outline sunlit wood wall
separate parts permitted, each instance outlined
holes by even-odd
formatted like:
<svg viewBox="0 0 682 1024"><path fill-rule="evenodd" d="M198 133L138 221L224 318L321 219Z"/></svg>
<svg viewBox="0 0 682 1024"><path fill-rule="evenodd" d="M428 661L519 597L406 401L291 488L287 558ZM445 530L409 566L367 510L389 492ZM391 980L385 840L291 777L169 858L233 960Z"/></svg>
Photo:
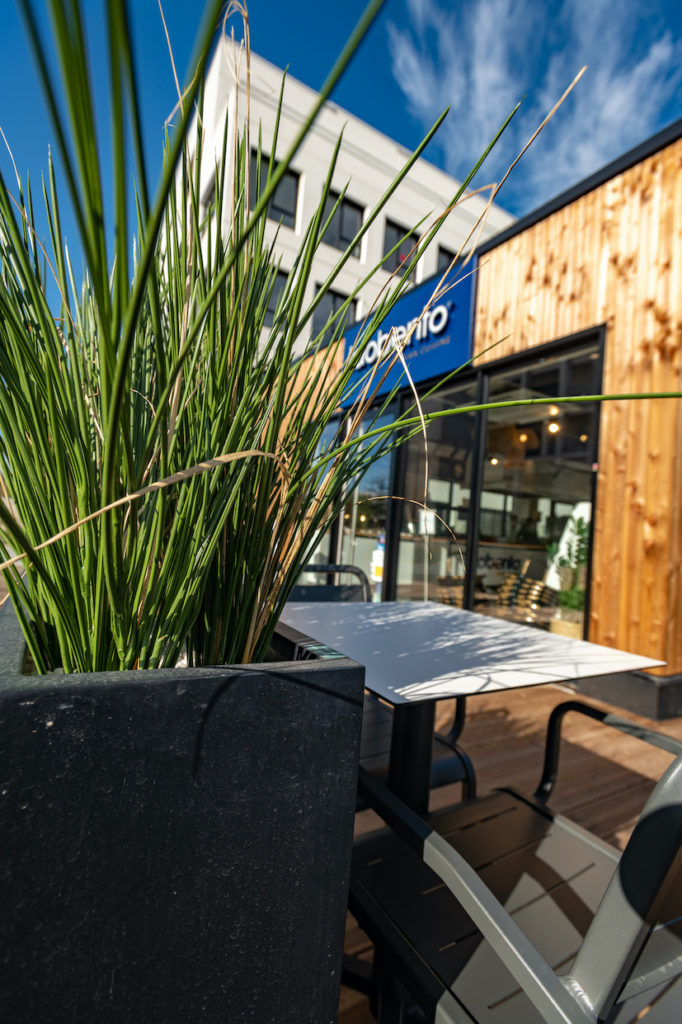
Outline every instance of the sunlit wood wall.
<svg viewBox="0 0 682 1024"><path fill-rule="evenodd" d="M607 325L603 393L682 390L682 140L678 140L482 256L479 274L474 347L479 354L506 336L483 360L521 352L600 324ZM666 660L665 675L682 672L682 401L660 399L603 403L602 407L589 639Z"/></svg>

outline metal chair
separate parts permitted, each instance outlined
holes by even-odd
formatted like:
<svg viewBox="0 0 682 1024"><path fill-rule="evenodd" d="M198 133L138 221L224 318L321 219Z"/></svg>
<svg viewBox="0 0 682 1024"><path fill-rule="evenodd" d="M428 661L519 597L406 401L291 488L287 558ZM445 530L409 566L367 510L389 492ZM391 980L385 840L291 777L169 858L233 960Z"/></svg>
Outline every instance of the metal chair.
<svg viewBox="0 0 682 1024"><path fill-rule="evenodd" d="M290 600L298 602L309 601L371 601L371 590L369 580L362 569L348 564L309 564L303 570L304 574L317 574L326 576L325 583L297 583L292 592ZM343 574L355 576L358 582L350 584L339 582L338 577Z"/></svg>
<svg viewBox="0 0 682 1024"><path fill-rule="evenodd" d="M313 573L326 577L325 583L299 583L294 587L290 601L371 601L372 597L368 578L362 569L348 564L310 564L302 571L307 574ZM475 794L476 781L474 769L466 753L459 748L456 741L464 721L464 702L458 702L458 714L454 728L447 734L435 733L432 757L433 766L431 784L433 788L456 782L462 782L464 798L472 798ZM388 707L366 692L363 713L360 764L371 773L383 778L387 773L393 724L393 713ZM359 582L350 584L340 582L338 577L343 574L354 575ZM358 809L364 808L364 801L359 798Z"/></svg>
<svg viewBox="0 0 682 1024"><path fill-rule="evenodd" d="M380 1024L426 1021L441 1024L598 1024L626 1024L644 1018L652 1024L680 1024L682 1014L682 743L574 700L557 707L550 720L543 778L533 798L504 789L421 820L375 779L362 772L360 791L391 827L356 841L351 878L350 909L376 946L372 991L373 1009ZM544 806L556 778L561 720L568 711L587 715L678 755L651 795L623 854Z"/></svg>

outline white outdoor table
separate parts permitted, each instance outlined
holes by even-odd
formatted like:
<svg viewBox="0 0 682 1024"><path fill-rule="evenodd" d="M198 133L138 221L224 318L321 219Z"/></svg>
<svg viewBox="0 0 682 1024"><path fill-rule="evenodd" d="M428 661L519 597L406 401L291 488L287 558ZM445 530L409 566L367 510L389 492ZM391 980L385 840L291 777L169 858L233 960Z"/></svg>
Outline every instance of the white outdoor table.
<svg viewBox="0 0 682 1024"><path fill-rule="evenodd" d="M366 688L395 708L388 785L420 814L427 809L431 764L431 748L436 700L447 698L463 698L477 694L658 667L664 662L433 602L338 603L289 603L282 613L282 621L366 666Z"/></svg>

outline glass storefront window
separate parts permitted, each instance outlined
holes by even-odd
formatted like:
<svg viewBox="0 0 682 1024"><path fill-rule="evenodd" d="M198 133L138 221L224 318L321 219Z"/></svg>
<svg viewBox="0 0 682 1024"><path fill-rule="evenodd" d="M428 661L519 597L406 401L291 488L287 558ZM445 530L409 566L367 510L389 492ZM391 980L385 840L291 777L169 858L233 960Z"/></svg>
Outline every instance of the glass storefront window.
<svg viewBox="0 0 682 1024"><path fill-rule="evenodd" d="M497 374L490 377L490 402L540 398L557 399L546 405L497 409L488 412L478 524L475 610L582 636L584 623L586 580L598 413L596 403L584 404L561 402L562 397L600 392L599 354L595 345L566 356L530 362L517 371Z"/></svg>
<svg viewBox="0 0 682 1024"><path fill-rule="evenodd" d="M446 416L428 423L426 447L422 434L415 435L401 450L402 471L398 494L392 494L393 453L385 453L358 482L332 535L323 537L313 561L347 563L363 569L370 581L375 601L386 595L401 600L434 600L576 636L583 636L588 586L588 567L600 404L567 402L565 398L601 392L601 349L597 338L593 342L555 355L528 354L525 359L494 366L422 400L424 414L475 406L481 386L491 402L544 400L542 405L524 405ZM397 407L367 416L360 433L395 420ZM386 549L389 507L394 548ZM387 590L384 570L390 570Z"/></svg>
<svg viewBox="0 0 682 1024"><path fill-rule="evenodd" d="M407 443L404 494L399 515L401 523L397 570L396 595L398 600L428 599L463 606L468 522L470 513L471 477L475 424L475 414L463 414L432 421L428 426L426 445L423 436L416 436ZM426 414L475 402L475 384L470 384L441 392L424 400L423 410Z"/></svg>
<svg viewBox="0 0 682 1024"><path fill-rule="evenodd" d="M308 564L311 568L310 572L303 571L297 581L301 584L310 586L327 584L327 573L312 570L312 566L324 566L338 562L336 546L337 534L337 524L327 530L318 538L314 549L308 559ZM340 422L334 418L324 429L317 450L318 457L333 449L340 436ZM339 582L346 582L346 577Z"/></svg>
<svg viewBox="0 0 682 1024"><path fill-rule="evenodd" d="M360 480L344 510L341 528L341 562L361 568L368 576L374 600L381 601L384 574L388 497L390 490L392 454L387 452L377 460ZM361 429L361 433L391 423L395 418L395 408L376 416L372 414L368 415Z"/></svg>

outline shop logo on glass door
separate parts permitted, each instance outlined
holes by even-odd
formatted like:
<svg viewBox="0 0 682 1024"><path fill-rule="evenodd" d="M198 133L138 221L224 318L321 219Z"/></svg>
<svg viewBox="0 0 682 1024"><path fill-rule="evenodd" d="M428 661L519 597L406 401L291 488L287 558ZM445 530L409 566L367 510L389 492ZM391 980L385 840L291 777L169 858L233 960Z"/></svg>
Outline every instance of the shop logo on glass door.
<svg viewBox="0 0 682 1024"><path fill-rule="evenodd" d="M413 382L418 383L445 375L463 364L471 357L471 338L472 275L468 268L462 273L457 267L451 273L453 287L436 305L424 310L439 281L438 275L406 293L396 304L389 317L384 320L367 344L350 382L343 405L350 405L358 389L367 382L368 375L378 362L392 359L399 344L402 348L404 359ZM398 360L377 391L378 396L385 394L397 385L409 386L402 361ZM361 322L348 329L345 338L345 358L348 358L362 326Z"/></svg>

